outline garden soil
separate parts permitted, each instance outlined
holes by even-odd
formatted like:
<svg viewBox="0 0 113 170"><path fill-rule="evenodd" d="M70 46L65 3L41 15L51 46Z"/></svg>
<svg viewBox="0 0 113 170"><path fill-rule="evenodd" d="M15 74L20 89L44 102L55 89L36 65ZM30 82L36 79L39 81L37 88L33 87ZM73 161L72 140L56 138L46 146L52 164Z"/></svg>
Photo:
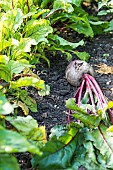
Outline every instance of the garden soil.
<svg viewBox="0 0 113 170"><path fill-rule="evenodd" d="M48 53L48 57L50 60L51 65L49 69L46 63L42 63L38 65L34 71L36 73L40 76L41 80L42 79L46 81L44 82L50 86L50 95L43 97L39 96L37 91L36 90L32 88L28 89L30 96L31 96L37 101L38 107L38 112L36 113L31 113L31 114L37 121L39 125L45 125L45 126L47 130L47 137L50 133L50 130L53 126L58 125L63 125L67 123L67 111L68 111L65 105L66 100L73 97L74 94L77 88L70 85L67 81L65 77L65 72L66 68L69 63L66 59L67 58L60 53L59 52L54 56ZM112 33L108 35L100 35L92 39L87 39L85 46L78 49L80 51L85 51L89 53L90 54L90 58L88 62L92 65L95 71L95 78L99 84L104 94L108 100L113 100L113 74L110 73L106 74L104 73L106 72L100 73L97 72L98 68L97 65L101 64L105 64L109 66L113 66L113 33ZM18 154L18 156L17 157L22 170L32 170L30 162L30 157L28 153L24 153L22 154ZM75 39L75 37L73 38L73 32L68 35L65 35L69 38ZM72 60L77 59L77 57L73 56Z"/></svg>

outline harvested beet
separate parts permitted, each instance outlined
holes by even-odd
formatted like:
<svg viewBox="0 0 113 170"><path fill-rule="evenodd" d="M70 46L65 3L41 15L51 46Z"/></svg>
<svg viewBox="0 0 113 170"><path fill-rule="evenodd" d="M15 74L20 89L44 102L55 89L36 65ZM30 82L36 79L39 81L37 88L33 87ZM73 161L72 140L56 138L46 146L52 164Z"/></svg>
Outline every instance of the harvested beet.
<svg viewBox="0 0 113 170"><path fill-rule="evenodd" d="M106 109L108 107L108 103L105 98L100 87L97 82L93 76L94 75L94 71L93 69L87 62L79 60L74 60L67 66L66 73L66 77L68 82L74 86L79 86L74 95L75 100L76 98L75 102L77 105L79 107L85 110L88 115L92 115L99 116L98 112L99 110L103 112L102 113L101 118L107 120L108 120L108 116L110 118L112 125L113 123L113 109L110 108ZM68 117L68 123L69 125L70 121L71 110L69 110ZM80 117L81 120L78 121L81 121L83 117Z"/></svg>
<svg viewBox="0 0 113 170"><path fill-rule="evenodd" d="M74 86L79 86L82 80L83 75L87 73L93 76L94 75L94 71L92 67L93 66L90 66L87 62L80 60L75 60L71 62L67 67L65 74L66 74L66 78L69 83Z"/></svg>

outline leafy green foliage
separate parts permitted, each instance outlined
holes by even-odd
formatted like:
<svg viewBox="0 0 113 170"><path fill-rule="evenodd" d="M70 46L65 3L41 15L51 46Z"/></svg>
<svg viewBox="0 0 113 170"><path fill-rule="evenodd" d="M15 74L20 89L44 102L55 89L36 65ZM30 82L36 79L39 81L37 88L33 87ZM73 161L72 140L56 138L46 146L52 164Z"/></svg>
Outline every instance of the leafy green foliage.
<svg viewBox="0 0 113 170"><path fill-rule="evenodd" d="M32 161L33 167L41 169L46 169L48 170L52 168L56 169L68 169L77 170L82 166L87 169L89 170L94 169L102 169L100 170L108 169L112 169L113 167L113 161L112 163L113 156L112 139L113 141L112 133L108 132L106 132L107 127L105 125L101 124L99 127L92 130L85 127L83 128L77 128L76 124L70 127L70 131L67 126L67 128L62 126L63 127L57 127L53 128L51 136L52 136L49 141L44 147L43 149L44 153L43 153L42 157L37 156L37 155L33 157ZM60 141L62 141L63 138L63 142L61 145ZM70 136L67 135L70 134Z"/></svg>
<svg viewBox="0 0 113 170"><path fill-rule="evenodd" d="M7 130L3 129L5 130L0 130L0 153L10 153L23 152L28 151L32 153L34 153L41 154L41 153L38 148L34 145L31 144L26 140L27 139L16 132L10 131L11 130Z"/></svg>
<svg viewBox="0 0 113 170"><path fill-rule="evenodd" d="M0 169L3 170L7 170L5 169L12 170L20 170L17 159L12 155L8 154L2 154L1 152L0 157ZM7 165L6 163L7 161Z"/></svg>
<svg viewBox="0 0 113 170"><path fill-rule="evenodd" d="M17 116L16 118L9 116L5 117L5 120L9 121L17 130L19 132L21 133L19 134L23 134L21 135L28 137L26 138L33 141L31 142L35 141L36 142L37 140L37 144L39 142L45 141L46 143L46 136L45 127L41 126L43 127L38 127L37 121L35 120L29 115L30 116L25 117Z"/></svg>
<svg viewBox="0 0 113 170"><path fill-rule="evenodd" d="M85 52L80 52L76 50L76 48L85 44L84 40L74 41L70 41L62 34L64 29L67 30L72 29L74 33L82 34L85 37L92 37L96 34L103 33L103 30L107 32L113 30L113 19L109 22L99 21L98 17L90 16L86 11L82 9L81 0L52 0L54 1L47 0L39 1L41 0L28 1L16 0L18 1L0 0L0 7L1 11L0 16L0 53L1 51L0 60L0 169L5 170L20 170L16 159L11 153L25 152L27 151L34 155L32 161L33 167L40 169L61 169L76 170L82 165L89 170L93 167L93 169L113 169L112 158L113 157L111 144L112 138L111 132L105 132L108 131L112 131L112 126L107 128L99 123L102 121L101 115L88 115L84 109L84 104L81 109L74 103L73 99L67 101L67 107L75 111L73 115L76 119L80 119L82 123L73 123L68 127L59 126L52 129L50 140L47 144L46 141L46 134L44 125L39 127L37 123L29 114L29 110L32 112L37 112L37 103L32 99L24 88L26 86L33 86L38 90L38 94L43 96L48 95L50 91L50 87L43 82L38 76L31 71L37 63L40 63L40 58L46 61L50 68L50 62L46 55L49 51L55 53L56 51L60 51L65 54L68 60L70 60L73 53L81 59L87 61L90 56ZM99 11L98 15L104 15L112 12L112 1L99 2ZM20 116L17 108L18 106L22 109L25 117ZM112 108L112 103L109 104L107 109ZM102 9L107 6L107 11Z"/></svg>
<svg viewBox="0 0 113 170"><path fill-rule="evenodd" d="M53 169L63 169L67 168L70 163L72 155L73 155L76 147L77 138L75 138L77 134L78 130L79 129L69 128L71 129L67 131L69 132L65 132L64 130L62 127L63 133L61 133L61 129L59 130L57 132L51 139L42 149L43 153L42 157L38 157L38 155L35 156L32 160L33 167L37 167L41 170L42 169L48 169L46 170Z"/></svg>
<svg viewBox="0 0 113 170"><path fill-rule="evenodd" d="M5 94L4 96L1 92L0 95L0 115L5 115L9 114L13 111L13 107L8 101L5 96Z"/></svg>
<svg viewBox="0 0 113 170"><path fill-rule="evenodd" d="M73 160L72 167L72 169L76 169L82 165L87 169L90 170L93 168L95 169L99 169L98 168L102 170L107 169L112 169L113 167L112 158L113 160L113 150L111 142L112 140L112 133L110 133L106 132L106 127L103 125L101 125L99 129L95 129L94 131L90 131L87 129L85 129L81 130L78 141L78 144L76 150L76 154Z"/></svg>
<svg viewBox="0 0 113 170"><path fill-rule="evenodd" d="M75 111L74 114L71 115L76 118L76 119L82 121L80 122L84 123L85 126L89 126L93 128L93 127L97 127L99 124L101 120L101 117L97 115L91 114L89 114L84 110L78 107L76 103L75 105L75 100L73 97L72 99L68 99L66 102L66 107L70 109Z"/></svg>

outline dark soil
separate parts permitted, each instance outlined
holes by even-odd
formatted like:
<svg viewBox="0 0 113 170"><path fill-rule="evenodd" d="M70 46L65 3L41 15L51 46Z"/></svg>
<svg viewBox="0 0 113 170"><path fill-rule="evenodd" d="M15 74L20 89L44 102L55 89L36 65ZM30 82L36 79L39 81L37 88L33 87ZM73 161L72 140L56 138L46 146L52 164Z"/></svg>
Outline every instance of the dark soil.
<svg viewBox="0 0 113 170"><path fill-rule="evenodd" d="M50 60L51 64L50 70L46 64L41 65L43 64L36 66L38 67L34 70L35 74L37 72L40 77L44 80L45 80L46 84L50 85L51 90L50 91L50 95L44 97L40 97L37 92L33 89L29 90L31 96L37 101L38 105L38 111L37 113L33 113L32 116L36 119L40 126L41 125L45 125L47 130L48 135L50 133L50 129L57 124L62 125L67 123L67 116L66 114L67 110L65 106L65 101L70 98L73 97L74 93L75 93L76 87L71 86L67 81L65 77L65 71L68 64L69 64L65 57L61 55L62 54L58 52L56 56L48 56ZM113 33L112 33L108 35L102 35L90 40L89 38L85 46L80 48L79 50L82 51L87 51L90 55L89 63L94 67L94 70L98 69L95 65L102 63L104 63L110 66L113 66ZM113 100L113 93L111 89L112 87L113 89L113 74L100 74L95 71L95 77L97 81L101 87L105 95L109 100ZM22 170L30 170L31 168L30 159L27 154L24 154L19 156L23 159L19 161ZM110 55L108 57L104 57L106 53ZM76 56L73 56L73 60L76 59Z"/></svg>

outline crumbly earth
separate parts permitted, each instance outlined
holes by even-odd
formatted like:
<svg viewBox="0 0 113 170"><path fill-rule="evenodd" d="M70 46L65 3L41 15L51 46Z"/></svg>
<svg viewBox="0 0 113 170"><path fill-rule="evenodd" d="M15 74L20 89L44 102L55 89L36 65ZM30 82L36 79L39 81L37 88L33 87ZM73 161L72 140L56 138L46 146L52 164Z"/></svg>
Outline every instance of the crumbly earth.
<svg viewBox="0 0 113 170"><path fill-rule="evenodd" d="M38 112L37 113L31 113L32 116L38 121L39 125L45 125L46 126L47 132L49 134L50 133L50 130L53 126L60 124L60 125L66 124L67 123L67 115L66 115L67 110L65 106L65 101L70 98L73 97L74 94L76 90L76 87L74 87L67 82L66 78L65 78L65 70L67 66L70 63L66 60L66 58L60 53L57 52L57 55L56 56L51 56L51 54L50 53L48 57L50 59L51 65L50 69L47 66L46 64L41 64L37 66L37 68L34 71L36 73L37 71L38 74L43 80L45 80L46 84L48 84L50 87L50 95L44 97L40 97L35 89L29 89L29 92L32 97L37 101L38 104ZM90 54L91 57L90 58L88 62L94 67L94 70L96 70L97 68L95 65L101 64L101 63L104 63L110 66L113 66L113 33L110 34L109 35L101 35L101 36L98 36L93 39L88 39L85 46L79 48L79 51L87 51ZM100 85L103 92L105 95L110 100L113 100L113 91L110 89L113 88L113 74L100 74L95 71L95 78L99 84ZM30 157L28 157L27 153L25 154L18 155L18 158L23 158L19 160L21 167L22 170L31 170L32 169L30 164ZM69 36L71 40L71 37L73 37L72 33L69 34ZM76 56L73 56L73 61L74 59L77 59ZM74 37L75 40L75 37Z"/></svg>

